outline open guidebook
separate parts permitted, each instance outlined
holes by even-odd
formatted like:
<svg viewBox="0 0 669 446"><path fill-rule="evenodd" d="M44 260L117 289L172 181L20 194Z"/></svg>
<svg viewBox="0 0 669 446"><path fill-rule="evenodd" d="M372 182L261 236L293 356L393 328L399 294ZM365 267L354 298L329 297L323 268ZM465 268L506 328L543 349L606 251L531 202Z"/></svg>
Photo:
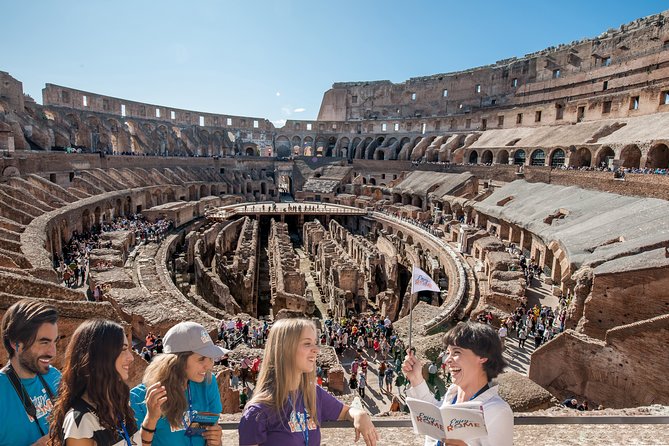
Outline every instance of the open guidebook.
<svg viewBox="0 0 669 446"><path fill-rule="evenodd" d="M481 403L475 401L460 403L438 407L431 403L408 397L406 403L410 410L414 431L438 440L443 439L456 439L466 441L486 436L487 432Z"/></svg>

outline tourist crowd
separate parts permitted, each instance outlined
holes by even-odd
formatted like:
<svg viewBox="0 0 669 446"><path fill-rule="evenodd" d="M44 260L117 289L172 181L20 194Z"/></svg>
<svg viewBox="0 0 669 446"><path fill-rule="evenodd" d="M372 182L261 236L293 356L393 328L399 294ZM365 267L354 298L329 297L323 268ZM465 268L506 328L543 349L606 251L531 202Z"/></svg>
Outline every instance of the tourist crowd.
<svg viewBox="0 0 669 446"><path fill-rule="evenodd" d="M108 240L103 242L100 237L102 233L117 231L130 231L134 232L136 243L161 242L173 226L173 222L169 220L160 220L154 223L147 222L141 214L134 214L129 217L118 217L109 222L104 222L100 225L94 225L90 231L81 232L74 230L71 238L63 248L62 256L54 256L54 264L62 283L71 288L75 288L84 285L90 268L98 270L112 269L114 265L109 260L100 260L91 266L89 260L92 249L112 248L112 242Z"/></svg>

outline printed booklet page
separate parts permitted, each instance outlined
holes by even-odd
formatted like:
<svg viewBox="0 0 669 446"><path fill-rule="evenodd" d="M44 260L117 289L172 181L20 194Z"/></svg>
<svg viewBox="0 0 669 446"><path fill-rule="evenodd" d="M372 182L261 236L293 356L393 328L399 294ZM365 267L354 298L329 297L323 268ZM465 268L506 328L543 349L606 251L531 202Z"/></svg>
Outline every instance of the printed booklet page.
<svg viewBox="0 0 669 446"><path fill-rule="evenodd" d="M481 403L476 401L460 403L438 407L434 404L413 398L407 397L406 402L410 410L414 432L428 436L436 440L445 439L456 439L466 441L486 436L487 432Z"/></svg>

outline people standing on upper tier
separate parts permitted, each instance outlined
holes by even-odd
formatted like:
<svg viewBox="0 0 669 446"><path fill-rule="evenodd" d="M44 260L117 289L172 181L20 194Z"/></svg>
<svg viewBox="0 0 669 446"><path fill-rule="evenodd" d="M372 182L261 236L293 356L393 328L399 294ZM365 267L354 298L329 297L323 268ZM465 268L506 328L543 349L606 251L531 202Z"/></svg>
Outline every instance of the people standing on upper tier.
<svg viewBox="0 0 669 446"><path fill-rule="evenodd" d="M3 316L1 327L3 344L9 356L9 363L0 370L0 417L3 427L0 431L0 446L15 446L46 445L49 428L48 418L53 409L61 374L51 363L56 355L56 343L58 339L57 312L56 308L36 300L26 299L13 304Z"/></svg>
<svg viewBox="0 0 669 446"><path fill-rule="evenodd" d="M128 338L122 326L114 322L106 320L96 319L85 321L76 329L67 348L58 398L54 408L51 423L49 446L126 446L141 443L139 431L129 401L129 388L126 382L129 377L129 368L133 358Z"/></svg>
<svg viewBox="0 0 669 446"><path fill-rule="evenodd" d="M198 413L206 412L220 414L223 409L216 380L212 375L213 361L230 352L215 345L207 332L201 325L194 322L182 322L169 329L163 340L164 354L156 356L144 372L143 383L131 390L131 404L138 424L141 428L142 445L163 446L221 446L221 427L217 424L210 426L201 434L192 428L191 424Z"/></svg>

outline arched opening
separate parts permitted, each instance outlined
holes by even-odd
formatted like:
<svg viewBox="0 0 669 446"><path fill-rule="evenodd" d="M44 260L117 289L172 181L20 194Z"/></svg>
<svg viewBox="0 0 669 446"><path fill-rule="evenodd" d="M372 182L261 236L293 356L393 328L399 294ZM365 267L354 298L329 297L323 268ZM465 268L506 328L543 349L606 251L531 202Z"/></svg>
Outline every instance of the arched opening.
<svg viewBox="0 0 669 446"><path fill-rule="evenodd" d="M525 163L526 158L526 154L524 150L520 149L514 152L514 156L513 161L514 159L514 165L524 165Z"/></svg>
<svg viewBox="0 0 669 446"><path fill-rule="evenodd" d="M664 144L658 144L650 149L647 159L646 163L646 167L651 168L656 168L664 169L669 168L669 147Z"/></svg>
<svg viewBox="0 0 669 446"><path fill-rule="evenodd" d="M286 158L290 157L291 153L291 143L287 136L283 135L277 137L275 141L275 152L277 157L282 158Z"/></svg>
<svg viewBox="0 0 669 446"><path fill-rule="evenodd" d="M327 148L325 154L326 157L332 157L334 153L334 151L336 144L336 137L330 137L327 144Z"/></svg>
<svg viewBox="0 0 669 446"><path fill-rule="evenodd" d="M200 193L199 197L200 199L208 195L207 186L205 185L201 185L200 188Z"/></svg>
<svg viewBox="0 0 669 446"><path fill-rule="evenodd" d="M556 149L552 152L550 160L550 166L554 168L556 168L561 167L565 165L565 154L564 150L560 149Z"/></svg>
<svg viewBox="0 0 669 446"><path fill-rule="evenodd" d="M294 136L291 141L292 147L292 151L293 155L298 156L302 154L302 150L301 149L302 145L302 141L300 137L298 136Z"/></svg>
<svg viewBox="0 0 669 446"><path fill-rule="evenodd" d="M506 150L500 150L497 155L497 164L503 164L505 165L509 163L509 152Z"/></svg>
<svg viewBox="0 0 669 446"><path fill-rule="evenodd" d="M468 160L469 164L477 164L478 162L478 154L476 151L472 151L469 156Z"/></svg>
<svg viewBox="0 0 669 446"><path fill-rule="evenodd" d="M254 151L253 147L247 147L245 152L246 156L254 156Z"/></svg>
<svg viewBox="0 0 669 446"><path fill-rule="evenodd" d="M318 137L316 141L314 146L315 148L315 156L320 157L324 156L327 145L327 140L323 137Z"/></svg>
<svg viewBox="0 0 669 446"><path fill-rule="evenodd" d="M629 168L638 169L640 166L641 152L639 148L635 145L630 145L625 147L622 151L620 156L622 168Z"/></svg>
<svg viewBox="0 0 669 446"><path fill-rule="evenodd" d="M481 162L482 164L491 165L493 162L493 156L492 151L488 150L484 151L481 157Z"/></svg>
<svg viewBox="0 0 669 446"><path fill-rule="evenodd" d="M609 147L602 147L596 157L596 167L612 167L611 162L615 157L614 150Z"/></svg>
<svg viewBox="0 0 669 446"><path fill-rule="evenodd" d="M537 149L532 152L530 162L531 166L544 166L545 164L545 152L541 149Z"/></svg>
<svg viewBox="0 0 669 446"><path fill-rule="evenodd" d="M310 136L308 136L304 138L303 143L303 149L302 154L305 156L312 156L313 154L313 138Z"/></svg>
<svg viewBox="0 0 669 446"><path fill-rule="evenodd" d="M398 193L393 193L392 196L392 202L393 204L398 203L402 203L402 195Z"/></svg>
<svg viewBox="0 0 669 446"><path fill-rule="evenodd" d="M94 210L94 219L92 223L94 227L100 224L101 220L101 214L102 212L100 207L98 205Z"/></svg>
<svg viewBox="0 0 669 446"><path fill-rule="evenodd" d="M422 208L423 204L423 200L420 196L416 195L415 194L412 198L412 205L417 207Z"/></svg>
<svg viewBox="0 0 669 446"><path fill-rule="evenodd" d="M399 159L399 156L402 149L406 144L410 144L411 142L410 138L409 137L405 137L400 140L400 144L398 145L396 149L395 158L393 159Z"/></svg>
<svg viewBox="0 0 669 446"><path fill-rule="evenodd" d="M348 153L350 141L347 137L341 137L339 141L339 152L336 156L343 157L348 157Z"/></svg>
<svg viewBox="0 0 669 446"><path fill-rule="evenodd" d="M570 158L570 165L573 167L591 167L591 162L592 156L590 151L587 147L582 147L572 154Z"/></svg>
<svg viewBox="0 0 669 446"><path fill-rule="evenodd" d="M90 211L87 209L83 211L81 220L82 222L82 233L85 233L90 232L91 225L90 216Z"/></svg>

